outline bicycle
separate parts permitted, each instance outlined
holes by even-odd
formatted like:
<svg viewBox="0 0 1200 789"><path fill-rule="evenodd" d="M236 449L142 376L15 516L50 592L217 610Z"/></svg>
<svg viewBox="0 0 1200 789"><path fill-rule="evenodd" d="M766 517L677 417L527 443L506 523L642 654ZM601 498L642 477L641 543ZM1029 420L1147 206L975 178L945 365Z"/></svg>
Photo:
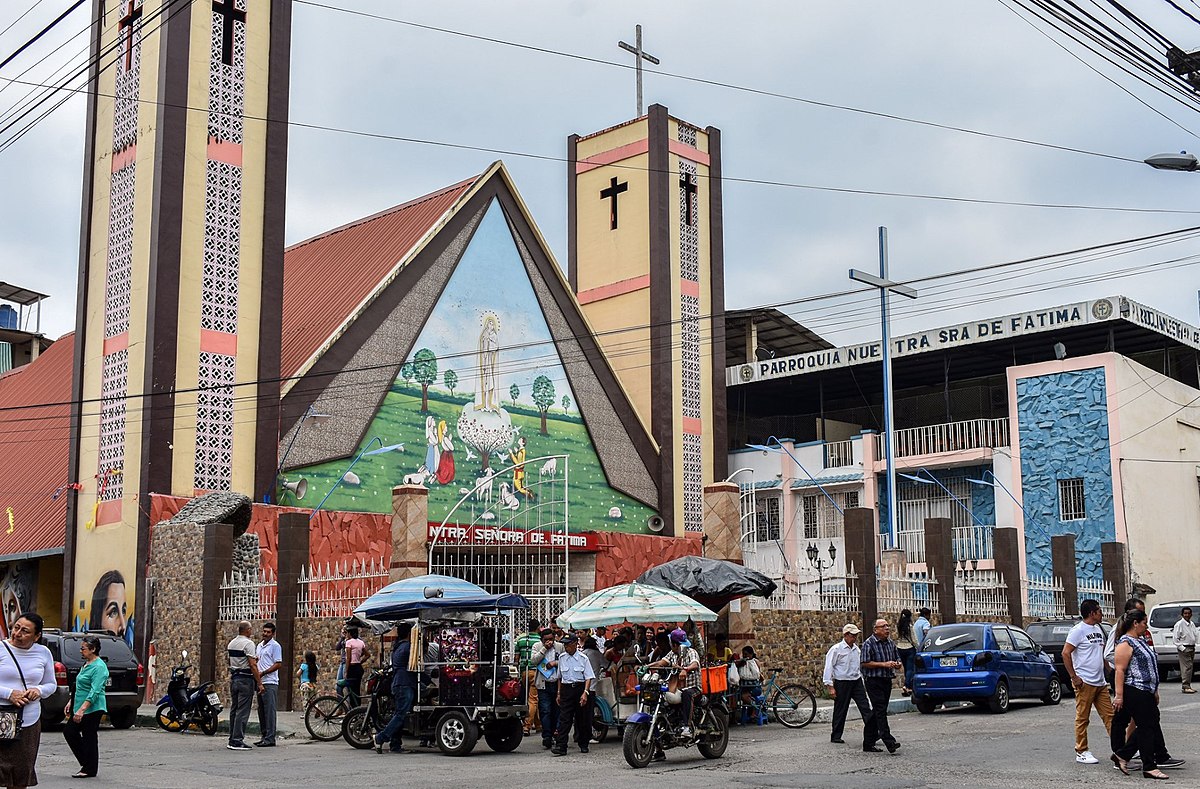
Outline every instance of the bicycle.
<svg viewBox="0 0 1200 789"><path fill-rule="evenodd" d="M763 683L761 691L744 704L739 697L739 705L747 704L759 714L765 714L768 718L773 717L787 728L803 728L814 720L816 712L816 698L812 691L799 683L782 684L777 680L782 668L770 668L771 674L767 682ZM731 691L740 697L744 689L739 687Z"/></svg>
<svg viewBox="0 0 1200 789"><path fill-rule="evenodd" d="M351 709L348 695L323 694L315 697L305 707L305 725L312 738L324 742L331 742L342 736L343 721Z"/></svg>

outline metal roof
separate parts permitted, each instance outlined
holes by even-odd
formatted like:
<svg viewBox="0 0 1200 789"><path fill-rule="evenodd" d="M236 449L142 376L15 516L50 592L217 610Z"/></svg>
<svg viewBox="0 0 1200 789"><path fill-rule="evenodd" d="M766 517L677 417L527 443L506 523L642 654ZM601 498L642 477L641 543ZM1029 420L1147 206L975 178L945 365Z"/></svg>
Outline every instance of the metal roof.
<svg viewBox="0 0 1200 789"><path fill-rule="evenodd" d="M69 405L44 405L71 401L74 336L72 332L53 344L33 362L0 376L0 437L0 560L50 555L61 552L65 543L67 494L63 487L68 483L69 429Z"/></svg>
<svg viewBox="0 0 1200 789"><path fill-rule="evenodd" d="M324 233L285 249L282 313L281 376L292 377L321 349L412 250L480 178L475 177Z"/></svg>
<svg viewBox="0 0 1200 789"><path fill-rule="evenodd" d="M50 297L48 295L35 292L31 290L5 282L0 281L0 300L4 300L23 305L28 305Z"/></svg>
<svg viewBox="0 0 1200 789"><path fill-rule="evenodd" d="M792 489L827 486L841 483L854 482L863 480L864 476L863 471L858 472L824 476L819 476L815 479L797 479L793 481L791 487Z"/></svg>
<svg viewBox="0 0 1200 789"><path fill-rule="evenodd" d="M773 308L754 308L742 310L729 310L725 314L726 367L746 362L746 327L752 322L757 328L758 348L774 358L831 348L833 344L797 322L785 313Z"/></svg>

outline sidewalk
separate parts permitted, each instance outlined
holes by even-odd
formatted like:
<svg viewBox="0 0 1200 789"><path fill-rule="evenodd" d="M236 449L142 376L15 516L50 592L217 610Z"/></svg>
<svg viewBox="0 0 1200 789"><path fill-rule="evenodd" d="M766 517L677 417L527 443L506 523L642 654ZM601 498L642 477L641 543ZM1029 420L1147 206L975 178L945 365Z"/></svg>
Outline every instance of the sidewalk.
<svg viewBox="0 0 1200 789"><path fill-rule="evenodd" d="M277 714L277 738L286 739L299 736L305 738L309 737L304 722L304 710L286 712L281 710ZM158 726L156 718L156 706L144 704L138 708L137 726L153 728ZM256 709L252 709L246 732L247 737L253 736L257 738L261 734ZM218 730L219 734L228 735L229 729L229 711L227 707L221 714Z"/></svg>

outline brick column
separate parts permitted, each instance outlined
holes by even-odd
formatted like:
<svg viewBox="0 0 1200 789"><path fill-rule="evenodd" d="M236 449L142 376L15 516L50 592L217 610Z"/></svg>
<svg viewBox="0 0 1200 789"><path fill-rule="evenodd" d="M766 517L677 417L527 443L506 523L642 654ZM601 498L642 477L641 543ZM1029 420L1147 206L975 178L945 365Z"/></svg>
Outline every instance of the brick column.
<svg viewBox="0 0 1200 789"><path fill-rule="evenodd" d="M874 511L864 508L848 508L844 514L844 523L847 570L852 567L857 576L857 588L862 619L865 629L869 630L878 614L877 579L877 554L876 549L878 537Z"/></svg>
<svg viewBox="0 0 1200 789"><path fill-rule="evenodd" d="M708 557L742 564L744 560L741 539L740 487L734 482L721 482L705 486L703 493L704 554ZM713 636L723 631L729 647L736 652L754 639L754 625L749 601L744 598L734 602L720 612L720 617L713 625Z"/></svg>
<svg viewBox="0 0 1200 789"><path fill-rule="evenodd" d="M955 623L957 619L955 591L955 579L951 521L947 518L928 518L923 523L924 532L926 565L937 581L938 607L941 623Z"/></svg>
<svg viewBox="0 0 1200 789"><path fill-rule="evenodd" d="M1051 536L1052 575L1061 580L1064 588L1065 612L1066 617L1072 617L1078 614L1080 601L1078 591L1077 570L1075 546L1076 537L1073 533Z"/></svg>
<svg viewBox="0 0 1200 789"><path fill-rule="evenodd" d="M295 624L299 591L299 579L302 567L309 561L310 526L308 513L283 513L278 520L277 565L277 638L281 647L283 665L280 670L279 709L292 711L294 675L291 667L296 666Z"/></svg>
<svg viewBox="0 0 1200 789"><path fill-rule="evenodd" d="M225 659L225 644L218 644L216 632L219 613L221 575L232 570L234 526L227 524L205 524L200 605L200 682L215 681L218 661Z"/></svg>
<svg viewBox="0 0 1200 789"><path fill-rule="evenodd" d="M391 582L427 574L429 561L427 548L428 536L428 490L421 485L401 485L393 488L392 493L393 504L391 529L392 555L389 571L389 579Z"/></svg>
<svg viewBox="0 0 1200 789"><path fill-rule="evenodd" d="M1127 547L1124 543L1116 542L1106 542L1101 544L1102 568L1102 578L1112 586L1114 598L1114 611L1104 613L1115 619L1116 615L1123 610L1124 603L1130 596L1128 561L1127 554Z"/></svg>
<svg viewBox="0 0 1200 789"><path fill-rule="evenodd" d="M1018 530L1014 527L994 528L994 557L996 570L1003 576L1007 589L1009 615L1011 623L1019 627L1023 625L1023 605L1020 570L1019 543Z"/></svg>

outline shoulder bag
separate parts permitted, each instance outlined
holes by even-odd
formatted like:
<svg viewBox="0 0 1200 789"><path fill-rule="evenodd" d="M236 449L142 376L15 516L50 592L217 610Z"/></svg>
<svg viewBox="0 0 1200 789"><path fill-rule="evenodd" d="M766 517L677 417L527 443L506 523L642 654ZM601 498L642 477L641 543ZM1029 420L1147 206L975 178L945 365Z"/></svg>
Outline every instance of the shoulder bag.
<svg viewBox="0 0 1200 789"><path fill-rule="evenodd" d="M0 743L8 743L19 739L22 726L22 708L14 705L0 705ZM27 685L20 665L6 640L4 645L15 665L22 682L23 687L27 689Z"/></svg>

